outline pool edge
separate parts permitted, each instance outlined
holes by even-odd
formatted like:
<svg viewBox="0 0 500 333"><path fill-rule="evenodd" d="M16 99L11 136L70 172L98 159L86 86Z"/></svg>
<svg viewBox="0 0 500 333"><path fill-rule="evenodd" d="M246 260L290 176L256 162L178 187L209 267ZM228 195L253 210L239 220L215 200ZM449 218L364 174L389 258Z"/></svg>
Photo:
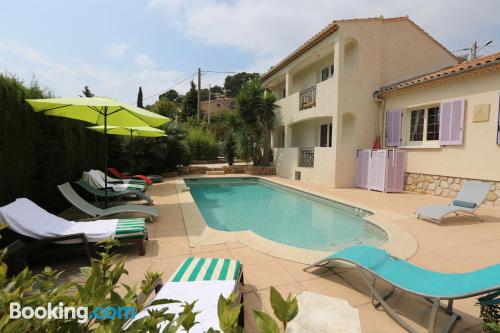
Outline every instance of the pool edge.
<svg viewBox="0 0 500 333"><path fill-rule="evenodd" d="M281 183L278 177L265 177L250 175L233 174L224 176L188 175L176 177L175 184L181 210L189 241L191 247L195 247L233 242L239 242L257 251L279 258L305 264L310 264L330 254L330 252L309 250L282 244L262 237L250 230L235 232L219 231L208 226L204 219L184 181L187 178L258 178L282 186L307 193L321 198L368 211L374 214L363 218L368 222L373 224L384 230L388 236L388 241L379 246L393 255L407 260L416 253L418 246L416 239L408 232L390 221L407 217L389 211L377 209L356 203L327 196L310 189L304 189L294 185Z"/></svg>

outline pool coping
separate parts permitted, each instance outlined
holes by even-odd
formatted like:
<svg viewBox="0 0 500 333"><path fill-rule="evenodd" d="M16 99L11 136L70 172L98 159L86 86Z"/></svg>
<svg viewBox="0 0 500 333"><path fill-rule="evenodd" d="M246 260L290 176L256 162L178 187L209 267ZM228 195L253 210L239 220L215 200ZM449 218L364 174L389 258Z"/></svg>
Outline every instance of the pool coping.
<svg viewBox="0 0 500 333"><path fill-rule="evenodd" d="M263 237L250 230L242 231L222 231L214 229L208 226L202 214L198 208L184 180L188 178L259 178L272 183L317 196L324 199L331 200L371 212L373 215L365 216L365 220L383 229L388 234L388 240L379 247L384 249L396 257L407 259L414 255L418 248L418 243L414 236L402 228L389 221L403 219L407 216L380 209L371 207L347 200L339 199L334 196L321 193L311 189L301 188L299 184L292 184L281 182L279 177L273 176L260 176L241 174L231 174L229 175L183 175L175 178L175 185L182 214L189 242L191 247L196 247L234 242L239 242L255 250L272 256L291 261L306 264L311 264L331 254L331 252L309 250L291 246L276 242Z"/></svg>

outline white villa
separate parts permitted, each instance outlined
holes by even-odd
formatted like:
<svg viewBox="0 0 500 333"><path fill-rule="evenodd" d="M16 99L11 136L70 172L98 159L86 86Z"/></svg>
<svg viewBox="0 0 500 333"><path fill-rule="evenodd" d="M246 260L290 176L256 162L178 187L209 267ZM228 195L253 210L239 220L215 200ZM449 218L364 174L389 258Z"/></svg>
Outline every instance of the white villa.
<svg viewBox="0 0 500 333"><path fill-rule="evenodd" d="M488 197L489 203L500 202L500 191L495 195L495 182L500 186L500 147L497 143L498 111L500 86L500 59L498 54L461 64L453 54L407 17L387 18L375 18L334 21L263 75L264 85L278 97L278 124L272 136L275 168L279 176L336 187L353 187L355 183L355 162L358 149L371 149L378 137L381 147L395 148L407 151L405 189L419 192L452 197L459 190L464 178L492 181L492 191ZM441 102L456 101L445 106L456 105L466 124L465 129L452 111L446 113L443 121L440 115ZM454 136L449 129L461 131L459 141L443 135Z"/></svg>

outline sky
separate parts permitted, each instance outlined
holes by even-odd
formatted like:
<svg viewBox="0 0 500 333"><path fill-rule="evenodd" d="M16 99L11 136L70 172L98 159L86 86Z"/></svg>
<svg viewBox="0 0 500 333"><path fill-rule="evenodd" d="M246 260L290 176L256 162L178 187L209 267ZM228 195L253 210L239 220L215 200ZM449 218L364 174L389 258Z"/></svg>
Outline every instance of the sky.
<svg viewBox="0 0 500 333"><path fill-rule="evenodd" d="M200 68L205 71L228 72L264 72L333 20L379 16L390 17L407 15L451 51L469 47L475 40L482 44L493 39L493 45L484 49L481 55L500 51L500 0L467 1L445 0L248 0L48 0L0 0L0 72L12 74L27 82L35 78L59 97L77 97L86 84L96 95L111 97L135 104L138 88L142 86L145 104L153 103L159 94L172 86L182 93L188 89L190 77ZM224 73L205 73L202 78L202 87L216 84L223 85Z"/></svg>

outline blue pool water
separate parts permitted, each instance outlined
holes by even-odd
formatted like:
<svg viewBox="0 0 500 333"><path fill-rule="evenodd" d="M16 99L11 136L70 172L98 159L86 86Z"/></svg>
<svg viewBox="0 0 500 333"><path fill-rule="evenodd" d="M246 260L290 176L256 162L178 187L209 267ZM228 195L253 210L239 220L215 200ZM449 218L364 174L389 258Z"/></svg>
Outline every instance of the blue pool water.
<svg viewBox="0 0 500 333"><path fill-rule="evenodd" d="M355 244L379 245L387 241L387 234L380 228L371 223L364 221L363 217L368 216L370 212L325 199L257 178L194 178L184 180L192 195L207 224L214 229L225 231L236 231L251 230L265 238L288 245L306 249L328 251Z"/></svg>

